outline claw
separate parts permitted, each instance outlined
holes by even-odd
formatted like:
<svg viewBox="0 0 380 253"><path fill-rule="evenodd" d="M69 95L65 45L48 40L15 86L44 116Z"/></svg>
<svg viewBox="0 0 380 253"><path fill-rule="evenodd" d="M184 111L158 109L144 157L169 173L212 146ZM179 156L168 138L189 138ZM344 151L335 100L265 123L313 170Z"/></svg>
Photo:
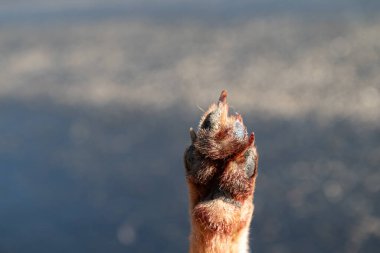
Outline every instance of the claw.
<svg viewBox="0 0 380 253"><path fill-rule="evenodd" d="M249 137L248 144L248 146L252 146L254 142L255 138L254 132L252 132Z"/></svg>
<svg viewBox="0 0 380 253"><path fill-rule="evenodd" d="M190 131L190 137L193 144L195 142L197 137L196 132L192 129L194 128L190 128L189 133Z"/></svg>
<svg viewBox="0 0 380 253"><path fill-rule="evenodd" d="M226 122L228 117L228 112L227 95L227 91L225 90L224 89L221 93L218 104L218 109L222 111L221 112L220 122L223 126Z"/></svg>
<svg viewBox="0 0 380 253"><path fill-rule="evenodd" d="M227 95L227 91L226 90L222 90L219 100L221 103L226 103Z"/></svg>

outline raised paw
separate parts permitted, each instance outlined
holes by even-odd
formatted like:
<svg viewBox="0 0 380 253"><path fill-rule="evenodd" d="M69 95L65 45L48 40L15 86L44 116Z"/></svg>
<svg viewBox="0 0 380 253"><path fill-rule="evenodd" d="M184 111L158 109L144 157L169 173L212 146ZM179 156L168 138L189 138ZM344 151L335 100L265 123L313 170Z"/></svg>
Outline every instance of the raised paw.
<svg viewBox="0 0 380 253"><path fill-rule="evenodd" d="M190 206L193 225L202 230L214 232L231 233L243 228L250 221L253 210L253 196L258 163L258 156L255 144L255 137L253 133L248 134L241 115L237 114L228 116L227 91L222 91L218 102L211 105L201 118L197 132L190 128L191 144L185 152L184 160L190 195Z"/></svg>

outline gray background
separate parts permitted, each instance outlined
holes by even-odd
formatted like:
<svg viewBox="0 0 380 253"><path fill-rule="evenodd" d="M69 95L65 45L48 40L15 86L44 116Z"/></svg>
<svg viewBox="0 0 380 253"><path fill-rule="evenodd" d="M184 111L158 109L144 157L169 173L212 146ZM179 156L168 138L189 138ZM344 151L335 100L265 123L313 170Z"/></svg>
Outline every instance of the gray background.
<svg viewBox="0 0 380 253"><path fill-rule="evenodd" d="M196 126L203 109L218 98L221 89L228 89L231 110L242 114L249 129L255 131L260 157L256 196L256 209L251 236L252 251L264 253L377 252L380 247L380 67L380 1L315 1L288 0L236 1L62 1L0 1L0 253L47 252L187 252L189 227L187 204L187 192L181 155L189 143L188 128Z"/></svg>

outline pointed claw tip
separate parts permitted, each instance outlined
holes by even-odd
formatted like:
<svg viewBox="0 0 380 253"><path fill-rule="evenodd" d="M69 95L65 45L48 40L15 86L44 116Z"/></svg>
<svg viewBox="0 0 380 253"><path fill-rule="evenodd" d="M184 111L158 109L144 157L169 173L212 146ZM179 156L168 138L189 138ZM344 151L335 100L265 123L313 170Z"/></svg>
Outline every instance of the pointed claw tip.
<svg viewBox="0 0 380 253"><path fill-rule="evenodd" d="M249 146L250 146L254 143L255 137L254 133L252 132L249 137L249 141L247 142L249 142Z"/></svg>
<svg viewBox="0 0 380 253"><path fill-rule="evenodd" d="M194 142L195 142L195 141L197 137L195 132L191 126L189 130L191 141Z"/></svg>
<svg viewBox="0 0 380 253"><path fill-rule="evenodd" d="M226 103L227 95L227 91L226 90L222 90L219 100L220 102L225 103Z"/></svg>

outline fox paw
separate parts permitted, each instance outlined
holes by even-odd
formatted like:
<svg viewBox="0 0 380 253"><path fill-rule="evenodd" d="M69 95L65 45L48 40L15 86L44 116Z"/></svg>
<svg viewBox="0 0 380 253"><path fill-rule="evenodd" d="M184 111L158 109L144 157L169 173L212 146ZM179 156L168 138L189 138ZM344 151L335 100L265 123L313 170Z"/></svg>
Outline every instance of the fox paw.
<svg viewBox="0 0 380 253"><path fill-rule="evenodd" d="M232 231L234 227L243 224L249 220L253 211L253 206L252 202L258 165L258 156L255 143L255 138L254 133L248 134L247 129L243 122L243 118L238 114L228 116L227 91L222 91L218 102L211 105L201 118L197 132L190 128L191 145L185 150L184 160L190 192L193 219L204 228L213 231Z"/></svg>
<svg viewBox="0 0 380 253"><path fill-rule="evenodd" d="M211 105L201 118L197 132L190 128L191 144L185 152L184 160L188 182L194 185L193 189L196 191L197 198L192 198L197 202L204 202L218 199L230 204L238 206L253 194L255 179L257 175L258 157L255 142L255 138L254 133L248 134L247 129L243 122L243 118L238 114L228 116L227 91L222 91L218 102ZM194 207L198 203L193 203Z"/></svg>

